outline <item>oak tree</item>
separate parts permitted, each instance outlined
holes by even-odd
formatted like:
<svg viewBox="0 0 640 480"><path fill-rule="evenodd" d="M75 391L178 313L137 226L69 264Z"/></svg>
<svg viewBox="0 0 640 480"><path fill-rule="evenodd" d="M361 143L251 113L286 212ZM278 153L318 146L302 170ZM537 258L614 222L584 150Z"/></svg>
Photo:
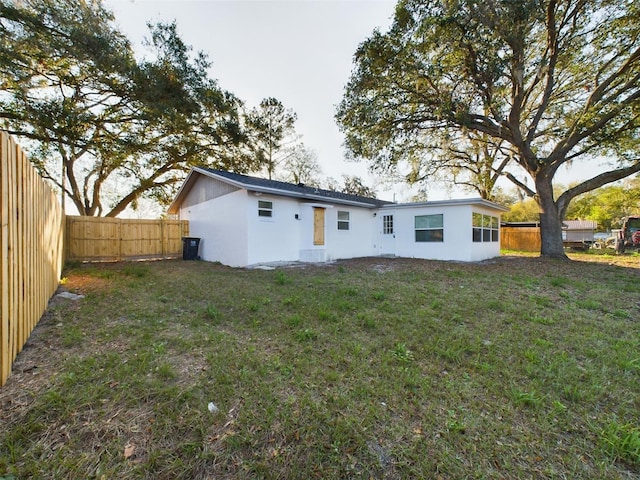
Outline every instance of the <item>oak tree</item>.
<svg viewBox="0 0 640 480"><path fill-rule="evenodd" d="M391 28L385 33L376 30L356 51L354 69L337 114L351 157L367 159L373 169L384 171L405 164L425 164L428 170L437 171L448 156L432 152L453 135L471 134L501 148L512 168L522 169L532 179L533 188L520 184L539 203L542 242L541 255L565 258L562 241L562 221L572 198L640 171L640 3L623 0L399 0ZM607 160L608 168L554 196L554 178L560 167L568 164L583 170Z"/></svg>
<svg viewBox="0 0 640 480"><path fill-rule="evenodd" d="M44 177L49 179L70 198L81 215L117 215L144 196L166 203L191 165L201 164L240 171L248 171L248 157L236 153L245 138L239 116L240 101L208 77L209 62L204 54L193 54L179 37L175 23L150 25L148 45L150 59L136 59L128 39L114 27L113 16L98 1L58 0L26 0L0 3L0 127L28 142L29 157Z"/></svg>

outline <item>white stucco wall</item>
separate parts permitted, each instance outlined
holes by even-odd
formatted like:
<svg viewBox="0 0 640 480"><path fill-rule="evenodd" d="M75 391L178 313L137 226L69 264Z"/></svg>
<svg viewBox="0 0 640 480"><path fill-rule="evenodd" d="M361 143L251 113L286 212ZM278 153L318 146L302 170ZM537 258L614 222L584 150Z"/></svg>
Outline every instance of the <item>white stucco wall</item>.
<svg viewBox="0 0 640 480"><path fill-rule="evenodd" d="M246 190L239 190L180 210L180 218L189 220L190 237L201 237L199 252L201 259L231 266L246 266L248 262L248 229L246 212L248 199Z"/></svg>
<svg viewBox="0 0 640 480"><path fill-rule="evenodd" d="M472 211L498 216L497 212L487 209L473 207L469 205L439 206L423 206L399 206L382 208L378 210L378 217L392 214L394 218L394 252L396 256L402 257L441 260L477 261L500 256L500 242L477 243L472 241ZM415 215L433 215L443 214L443 242L415 242ZM391 252L382 251L382 221L378 218L378 241L377 248L378 254Z"/></svg>
<svg viewBox="0 0 640 480"><path fill-rule="evenodd" d="M498 235L498 242L471 242L472 246L471 250L470 261L479 261L500 256L500 239L501 233L499 230ZM471 212L475 212L493 216L498 218L498 227L499 229L500 217L500 212L478 206L471 206L470 208ZM472 235L470 232L470 236L472 239Z"/></svg>
<svg viewBox="0 0 640 480"><path fill-rule="evenodd" d="M376 221L373 216L374 210L356 207L336 205L334 208L327 210L326 217L325 234L327 251L327 260L352 258L376 255L374 233L372 227L372 223ZM338 212L349 212L349 230L338 230Z"/></svg>
<svg viewBox="0 0 640 480"><path fill-rule="evenodd" d="M248 265L263 263L283 261L297 261L299 257L300 233L300 210L298 200L279 196L262 195L257 196L249 191L247 198L245 214L248 226ZM272 202L272 217L258 217L258 201L267 201ZM294 218L298 214L298 219Z"/></svg>

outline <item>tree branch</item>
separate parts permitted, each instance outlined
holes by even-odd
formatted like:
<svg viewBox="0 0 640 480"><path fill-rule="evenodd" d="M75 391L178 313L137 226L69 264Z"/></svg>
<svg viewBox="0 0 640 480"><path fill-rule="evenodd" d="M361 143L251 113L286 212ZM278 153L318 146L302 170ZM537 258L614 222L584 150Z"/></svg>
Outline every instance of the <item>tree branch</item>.
<svg viewBox="0 0 640 480"><path fill-rule="evenodd" d="M567 190L560 195L556 202L560 213L564 216L571 200L577 196L595 189L607 184L620 180L640 171L640 159L637 159L635 163L627 167L609 171L596 176L581 183Z"/></svg>
<svg viewBox="0 0 640 480"><path fill-rule="evenodd" d="M528 186L516 178L513 174L509 172L505 172L504 175L507 178L519 188L528 196L533 198L536 194L536 192L528 187Z"/></svg>

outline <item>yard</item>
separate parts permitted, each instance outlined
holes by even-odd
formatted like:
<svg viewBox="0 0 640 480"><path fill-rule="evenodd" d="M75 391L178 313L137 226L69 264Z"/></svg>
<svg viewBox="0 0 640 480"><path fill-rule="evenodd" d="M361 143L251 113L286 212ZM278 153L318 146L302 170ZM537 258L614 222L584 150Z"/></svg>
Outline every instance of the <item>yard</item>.
<svg viewBox="0 0 640 480"><path fill-rule="evenodd" d="M628 479L640 476L640 258L573 254L574 263L511 255L478 264L375 258L338 262L329 265L261 270L233 269L211 263L175 261L75 266L66 271L64 289L87 296L77 301L56 298L15 363L12 376L0 392L0 478L147 478L152 479L289 478L543 478Z"/></svg>

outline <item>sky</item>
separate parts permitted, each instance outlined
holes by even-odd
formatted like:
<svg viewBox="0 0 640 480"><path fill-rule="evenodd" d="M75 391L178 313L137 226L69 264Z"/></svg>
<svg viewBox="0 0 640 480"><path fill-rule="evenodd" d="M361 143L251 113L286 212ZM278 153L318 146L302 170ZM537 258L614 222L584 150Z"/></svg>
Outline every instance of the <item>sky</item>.
<svg viewBox="0 0 640 480"><path fill-rule="evenodd" d="M316 152L324 176L341 180L342 174L359 175L370 187L379 182L370 176L364 163L344 161L343 137L334 119L336 107L340 102L353 65L352 58L359 44L371 35L376 27L384 31L390 26L396 2L389 0L291 0L287 1L205 0L196 1L176 0L105 0L104 5L114 13L118 27L138 48L147 32L146 22L176 21L181 38L196 51L204 51L212 63L210 77L218 80L219 87L236 94L249 108L257 106L263 98L274 97L297 114L296 130L305 146ZM378 197L391 200L408 194L399 185L392 192L377 188Z"/></svg>

